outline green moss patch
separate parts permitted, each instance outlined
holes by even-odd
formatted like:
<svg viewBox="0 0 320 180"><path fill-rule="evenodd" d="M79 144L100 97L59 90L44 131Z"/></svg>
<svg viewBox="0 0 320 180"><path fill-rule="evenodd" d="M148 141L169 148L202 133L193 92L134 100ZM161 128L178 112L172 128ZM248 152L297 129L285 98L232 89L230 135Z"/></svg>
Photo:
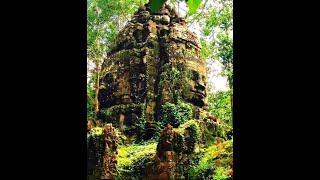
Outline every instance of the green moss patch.
<svg viewBox="0 0 320 180"><path fill-rule="evenodd" d="M157 142L156 142L150 141L152 142L147 142L144 144L120 145L118 151L117 166L118 174L119 174L118 178L121 179L138 179L145 176L147 163L153 161L156 154L156 150Z"/></svg>
<svg viewBox="0 0 320 180"><path fill-rule="evenodd" d="M180 126L182 124L187 121L192 117L192 113L193 113L192 107L189 103L185 103L181 101L180 101L176 104L175 104L167 102L163 105L162 104L161 115L161 128L163 128L169 123L174 127L176 128Z"/></svg>

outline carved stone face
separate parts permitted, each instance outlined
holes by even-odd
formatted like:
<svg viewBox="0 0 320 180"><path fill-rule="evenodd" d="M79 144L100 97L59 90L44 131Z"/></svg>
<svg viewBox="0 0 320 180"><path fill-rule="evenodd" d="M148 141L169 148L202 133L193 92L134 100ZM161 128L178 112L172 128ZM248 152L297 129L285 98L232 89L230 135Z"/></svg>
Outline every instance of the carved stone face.
<svg viewBox="0 0 320 180"><path fill-rule="evenodd" d="M153 123L160 120L160 112L162 105L168 102L172 103L176 103L181 99L191 104L196 108L203 108L206 104L206 67L204 61L200 59L199 52L199 43L196 36L188 30L184 20L177 15L172 8L168 7L164 8L158 13L153 13L146 7L141 7L134 17L120 32L118 36L114 47L109 53L103 65L103 72L101 78L101 85L99 96L100 111L105 122L115 123L119 127L129 128L142 119L148 122L146 126L147 130L146 136L151 137L156 128Z"/></svg>
<svg viewBox="0 0 320 180"><path fill-rule="evenodd" d="M185 95L186 100L195 105L195 106L202 107L206 104L206 76L205 65L203 62L195 61L190 61L192 60L186 62L188 63L186 64L190 74L187 78L187 82L189 86L189 91Z"/></svg>
<svg viewBox="0 0 320 180"><path fill-rule="evenodd" d="M201 59L199 53L200 49L198 45L198 41L195 35L188 30L185 25L179 24L174 24L170 30L169 36L172 40L169 45L169 62L173 62L173 64L178 64L182 66L181 70L185 71L184 76L185 77L181 77L181 81L182 81L180 89L183 88L184 92L182 93L183 99L197 107L202 108L206 105L206 66L205 61Z"/></svg>
<svg viewBox="0 0 320 180"><path fill-rule="evenodd" d="M119 89L119 83L120 82L116 81L115 76L111 73L107 73L102 79L102 83L104 87L100 89L99 94L99 101L100 109L108 107L112 104L116 104L117 100L118 102L117 98L114 93Z"/></svg>

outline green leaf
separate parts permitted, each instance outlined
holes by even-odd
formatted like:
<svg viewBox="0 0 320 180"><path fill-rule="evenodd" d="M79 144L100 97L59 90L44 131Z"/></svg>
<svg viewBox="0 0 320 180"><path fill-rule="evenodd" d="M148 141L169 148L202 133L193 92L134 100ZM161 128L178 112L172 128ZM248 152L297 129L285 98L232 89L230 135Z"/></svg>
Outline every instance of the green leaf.
<svg viewBox="0 0 320 180"><path fill-rule="evenodd" d="M186 0L189 8L189 15L191 15L195 13L196 13L196 12L200 5L202 0Z"/></svg>
<svg viewBox="0 0 320 180"><path fill-rule="evenodd" d="M154 12L158 11L167 0L150 0L150 7L152 12Z"/></svg>

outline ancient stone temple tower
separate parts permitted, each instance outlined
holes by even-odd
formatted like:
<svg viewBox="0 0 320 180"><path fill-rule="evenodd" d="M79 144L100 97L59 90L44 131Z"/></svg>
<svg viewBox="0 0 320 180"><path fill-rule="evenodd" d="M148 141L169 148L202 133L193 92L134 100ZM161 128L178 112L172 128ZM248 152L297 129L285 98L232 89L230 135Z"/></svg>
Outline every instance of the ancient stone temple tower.
<svg viewBox="0 0 320 180"><path fill-rule="evenodd" d="M197 119L199 113L207 108L206 91L206 74L205 61L200 58L199 51L199 43L195 34L188 30L184 18L179 17L175 10L166 4L157 12L153 14L147 5L140 7L132 19L120 32L117 38L115 47L109 53L103 64L103 69L99 95L100 111L99 117L104 121L110 123L121 129L129 129L138 123L144 122L148 131L147 136L151 137L155 127L156 122L160 121L161 109L162 105L168 102L173 103L181 102L190 103L193 109L193 118ZM136 131L127 131L127 135L134 135Z"/></svg>

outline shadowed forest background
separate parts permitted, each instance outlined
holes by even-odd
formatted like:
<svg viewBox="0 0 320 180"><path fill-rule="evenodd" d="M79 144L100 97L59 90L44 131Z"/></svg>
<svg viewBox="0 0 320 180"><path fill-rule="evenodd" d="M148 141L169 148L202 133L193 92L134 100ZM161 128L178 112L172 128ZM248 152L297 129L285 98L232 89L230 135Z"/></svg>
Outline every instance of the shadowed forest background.
<svg viewBox="0 0 320 180"><path fill-rule="evenodd" d="M188 119L184 104L180 104L176 106L169 104L163 107L169 115L163 118L175 118L181 125L175 130L183 131L193 123L199 136L206 136L206 143L200 143L195 146L194 153L189 157L191 166L184 170L188 177L187 179L232 179L233 152L232 148L233 140L232 134L233 130L232 120L233 74L233 7L232 0L189 0L186 2L183 0L169 0L165 2L174 7L179 15L185 18L188 29L197 35L200 41L201 48L200 53L201 59L205 60L207 65L207 84L208 110L217 120L218 125L215 129L213 137L207 137L205 130L195 123L193 119ZM88 134L88 146L97 144L89 142L92 140L97 141L103 133L106 123L101 121L98 116L99 110L99 103L98 98L103 60L108 58L108 54L115 46L116 38L119 33L132 18L134 14L140 7L149 2L148 0L87 0L87 110ZM135 140L131 143L123 143L119 142L116 167L116 177L119 179L128 179L128 177L135 179L144 176L142 171L146 168L145 162L155 155L159 137L148 141L140 140ZM125 139L121 132L117 132L118 136ZM92 174L96 172L88 172Z"/></svg>

